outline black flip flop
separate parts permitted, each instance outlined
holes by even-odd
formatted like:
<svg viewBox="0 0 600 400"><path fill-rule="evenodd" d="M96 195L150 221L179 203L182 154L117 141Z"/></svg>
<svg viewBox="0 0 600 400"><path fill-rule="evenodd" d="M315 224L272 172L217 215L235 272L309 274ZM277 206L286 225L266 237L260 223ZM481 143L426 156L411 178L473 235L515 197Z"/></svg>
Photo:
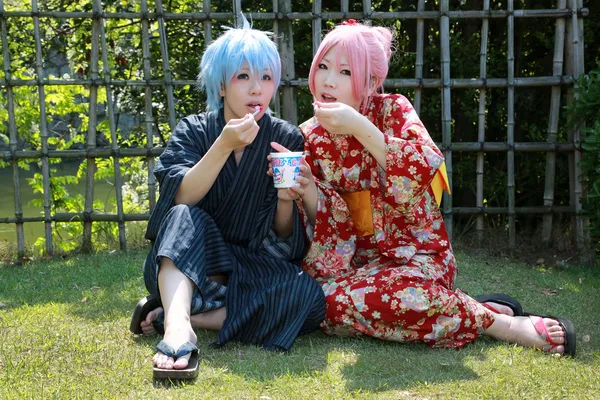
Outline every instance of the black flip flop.
<svg viewBox="0 0 600 400"><path fill-rule="evenodd" d="M563 328L565 332L565 342L563 345L565 349L562 355L565 357L575 357L576 353L576 335L575 328L573 324L569 319L565 318L557 317L550 315L545 315L526 312L525 311L524 316L535 316L543 318L553 319L559 322L559 323Z"/></svg>
<svg viewBox="0 0 600 400"><path fill-rule="evenodd" d="M517 300L505 294L499 293L492 293L490 294L485 294L473 297L477 301L480 303L494 302L508 307L512 309L514 316L522 316L524 315L522 306Z"/></svg>
<svg viewBox="0 0 600 400"><path fill-rule="evenodd" d="M142 334L143 332L140 323L145 320L149 312L161 306L158 299L155 295L150 295L141 299L137 304L131 319L130 327L130 331L135 334Z"/></svg>
<svg viewBox="0 0 600 400"><path fill-rule="evenodd" d="M199 365L198 360L198 348L196 344L189 342L185 343L176 351L169 345L166 342L162 341L156 346L156 349L169 357L176 359L191 353L188 363L188 366L184 369L163 369L156 367L153 368L153 377L154 381L167 379L174 380L187 380L196 379L198 375L198 369Z"/></svg>

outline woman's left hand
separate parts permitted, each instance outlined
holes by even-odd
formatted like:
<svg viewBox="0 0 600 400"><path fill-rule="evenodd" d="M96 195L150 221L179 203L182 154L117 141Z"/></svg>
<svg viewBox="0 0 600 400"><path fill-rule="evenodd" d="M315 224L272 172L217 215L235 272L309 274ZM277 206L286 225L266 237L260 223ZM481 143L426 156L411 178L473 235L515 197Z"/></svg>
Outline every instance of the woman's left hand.
<svg viewBox="0 0 600 400"><path fill-rule="evenodd" d="M314 106L315 116L324 129L333 134L354 135L360 129L365 117L352 107L340 102L327 103L323 102L315 101Z"/></svg>

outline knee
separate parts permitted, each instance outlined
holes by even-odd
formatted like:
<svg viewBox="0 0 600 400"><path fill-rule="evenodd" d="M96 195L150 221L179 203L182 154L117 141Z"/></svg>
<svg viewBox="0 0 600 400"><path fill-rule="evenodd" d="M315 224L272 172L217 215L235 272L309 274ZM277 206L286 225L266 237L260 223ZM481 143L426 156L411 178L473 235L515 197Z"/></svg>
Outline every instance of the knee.
<svg viewBox="0 0 600 400"><path fill-rule="evenodd" d="M203 210L198 207L185 204L177 204L172 207L165 218L166 221L177 226L186 226L204 218L209 217L207 213Z"/></svg>
<svg viewBox="0 0 600 400"><path fill-rule="evenodd" d="M177 204L173 206L172 206L170 210L169 209L168 217L181 216L193 215L194 211L194 209L198 209L197 207L188 205L186 204Z"/></svg>

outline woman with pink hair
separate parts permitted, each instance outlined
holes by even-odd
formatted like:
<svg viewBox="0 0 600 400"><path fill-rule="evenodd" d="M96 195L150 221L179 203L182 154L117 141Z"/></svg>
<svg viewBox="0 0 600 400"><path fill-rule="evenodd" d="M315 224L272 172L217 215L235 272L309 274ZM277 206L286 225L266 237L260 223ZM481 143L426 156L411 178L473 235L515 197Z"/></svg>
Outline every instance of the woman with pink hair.
<svg viewBox="0 0 600 400"><path fill-rule="evenodd" d="M443 155L429 135L409 101L403 95L383 93L383 82L387 75L391 51L392 33L388 28L366 26L351 20L336 27L325 36L313 60L309 76L309 86L314 99L315 116L299 126L305 138L305 163L295 191L302 200L302 210L307 233L312 242L302 268L321 284L326 296L327 310L321 328L330 335L368 335L384 340L404 342L423 342L433 347L460 348L483 334L496 338L565 355L575 355L575 333L571 321L561 318L525 315L497 302L484 304L455 289L456 263L439 207L442 191L448 188Z"/></svg>

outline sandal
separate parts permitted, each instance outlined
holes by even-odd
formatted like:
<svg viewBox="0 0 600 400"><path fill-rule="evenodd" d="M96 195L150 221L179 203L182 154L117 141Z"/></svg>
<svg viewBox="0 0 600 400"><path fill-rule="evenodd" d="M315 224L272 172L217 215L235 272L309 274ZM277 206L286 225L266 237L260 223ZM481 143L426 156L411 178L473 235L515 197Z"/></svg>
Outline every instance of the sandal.
<svg viewBox="0 0 600 400"><path fill-rule="evenodd" d="M145 320L149 312L150 312L157 308L161 307L159 300L155 295L150 295L140 299L136 306L130 322L130 331L135 334L142 334L141 322ZM164 312L153 322L154 329L160 334L164 334L164 324L163 322Z"/></svg>
<svg viewBox="0 0 600 400"><path fill-rule="evenodd" d="M154 366L153 373L153 379L156 380L164 379L179 380L195 379L198 375L198 348L196 344L189 342L187 342L182 345L175 351L173 347L168 344L163 340L161 340L156 347L156 349L169 357L171 357L175 360L191 353L188 365L185 369L164 369Z"/></svg>
<svg viewBox="0 0 600 400"><path fill-rule="evenodd" d="M561 356L566 356L575 357L576 353L576 335L574 326L569 319L545 315L536 315L527 313L528 318L529 317L537 332L543 340L548 343L543 347L543 351L550 352L557 347L561 345L564 346L564 352ZM557 343L552 340L543 321L543 318L553 319L559 322L565 333L565 343Z"/></svg>
<svg viewBox="0 0 600 400"><path fill-rule="evenodd" d="M500 315L500 312L491 305L487 304L487 302L492 302L500 304L509 307L513 312L514 316L522 316L524 315L522 306L517 300L505 294L499 293L493 293L489 294L485 294L473 297L477 301L490 310Z"/></svg>

